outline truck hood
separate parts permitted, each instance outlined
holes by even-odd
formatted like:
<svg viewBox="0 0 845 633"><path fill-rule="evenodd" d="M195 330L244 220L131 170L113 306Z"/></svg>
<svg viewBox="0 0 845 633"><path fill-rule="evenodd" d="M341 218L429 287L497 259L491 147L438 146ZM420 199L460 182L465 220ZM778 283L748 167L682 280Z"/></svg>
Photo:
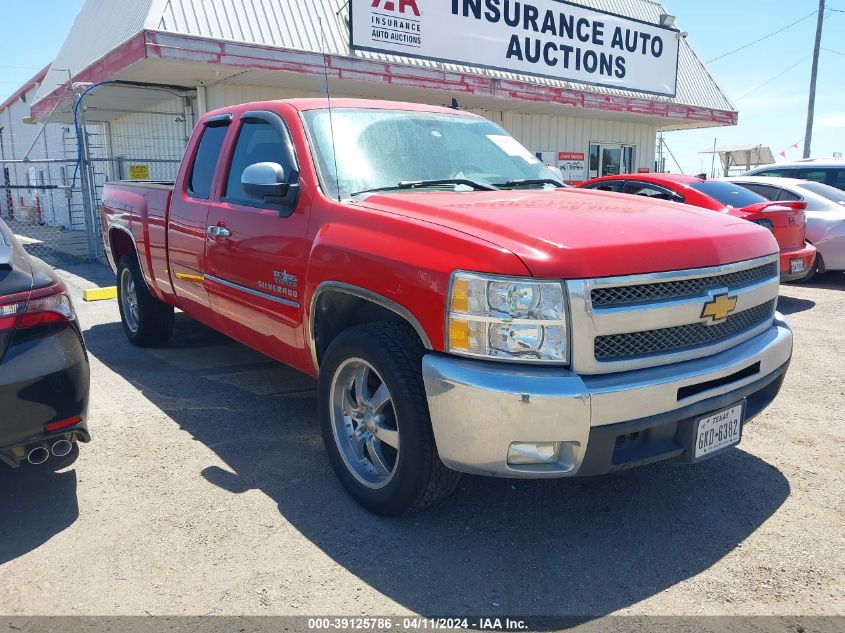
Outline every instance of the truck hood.
<svg viewBox="0 0 845 633"><path fill-rule="evenodd" d="M721 213L685 205L622 194L578 189L477 192L460 193L436 191L371 195L357 203L368 208L436 224L480 238L512 252L520 258L535 277L576 279L679 270L720 265L778 253L778 245L769 231L752 223Z"/></svg>

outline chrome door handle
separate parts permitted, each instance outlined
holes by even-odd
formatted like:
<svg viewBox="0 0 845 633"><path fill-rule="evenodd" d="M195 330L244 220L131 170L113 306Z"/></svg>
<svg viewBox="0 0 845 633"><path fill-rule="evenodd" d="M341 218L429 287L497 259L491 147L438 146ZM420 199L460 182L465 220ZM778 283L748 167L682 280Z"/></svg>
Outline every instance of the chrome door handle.
<svg viewBox="0 0 845 633"><path fill-rule="evenodd" d="M231 231L224 227L213 225L215 226L207 226L207 234L214 237L219 237L226 238L231 235Z"/></svg>

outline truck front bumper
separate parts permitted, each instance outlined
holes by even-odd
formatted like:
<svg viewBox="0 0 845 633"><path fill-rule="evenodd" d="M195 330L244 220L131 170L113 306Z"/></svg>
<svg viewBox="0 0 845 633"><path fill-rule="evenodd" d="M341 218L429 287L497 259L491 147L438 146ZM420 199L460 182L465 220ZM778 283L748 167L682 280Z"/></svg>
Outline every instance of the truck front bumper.
<svg viewBox="0 0 845 633"><path fill-rule="evenodd" d="M569 370L460 359L431 353L423 358L423 373L434 434L441 460L450 468L465 472L503 477L530 478L596 475L663 460L693 461L692 450L697 421L709 414L745 402L744 423L768 406L780 389L792 352L792 332L779 313L772 328L731 349L706 358L647 369L609 374L579 376ZM552 463L522 464L507 463L512 444L556 444L558 451Z"/></svg>

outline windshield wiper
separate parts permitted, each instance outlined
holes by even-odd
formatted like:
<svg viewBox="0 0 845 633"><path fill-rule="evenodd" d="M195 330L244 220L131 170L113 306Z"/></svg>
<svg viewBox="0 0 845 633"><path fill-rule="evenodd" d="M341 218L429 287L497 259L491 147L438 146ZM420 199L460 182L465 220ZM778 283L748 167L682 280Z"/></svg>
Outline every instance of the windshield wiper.
<svg viewBox="0 0 845 633"><path fill-rule="evenodd" d="M495 186L464 178L454 178L452 179L443 179L412 181L403 181L393 186L382 187L361 191L351 194L352 196L356 196L371 193L375 193L402 190L409 190L422 188L455 185L462 185L470 187L477 191L495 191L499 189Z"/></svg>
<svg viewBox="0 0 845 633"><path fill-rule="evenodd" d="M521 180L514 180L504 183L496 183L494 187L501 188L509 188L525 186L552 185L558 188L563 188L568 186L554 179L523 179Z"/></svg>

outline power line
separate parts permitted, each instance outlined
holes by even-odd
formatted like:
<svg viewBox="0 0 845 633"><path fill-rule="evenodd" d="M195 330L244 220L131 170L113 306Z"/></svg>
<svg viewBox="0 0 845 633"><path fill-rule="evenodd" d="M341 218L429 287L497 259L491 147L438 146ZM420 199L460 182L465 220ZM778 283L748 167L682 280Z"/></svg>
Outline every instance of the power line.
<svg viewBox="0 0 845 633"><path fill-rule="evenodd" d="M838 51L823 47L822 46L822 50L831 53L845 56L845 52Z"/></svg>
<svg viewBox="0 0 845 633"><path fill-rule="evenodd" d="M817 14L819 10L817 10L789 24L758 39L748 43L742 46L717 57L707 61L706 63L709 64L713 62L724 58L769 38L784 31Z"/></svg>
<svg viewBox="0 0 845 633"><path fill-rule="evenodd" d="M749 91L741 96L735 99L736 102L748 96L778 79L811 57L812 56L808 54L786 69L773 77L753 88Z"/></svg>

